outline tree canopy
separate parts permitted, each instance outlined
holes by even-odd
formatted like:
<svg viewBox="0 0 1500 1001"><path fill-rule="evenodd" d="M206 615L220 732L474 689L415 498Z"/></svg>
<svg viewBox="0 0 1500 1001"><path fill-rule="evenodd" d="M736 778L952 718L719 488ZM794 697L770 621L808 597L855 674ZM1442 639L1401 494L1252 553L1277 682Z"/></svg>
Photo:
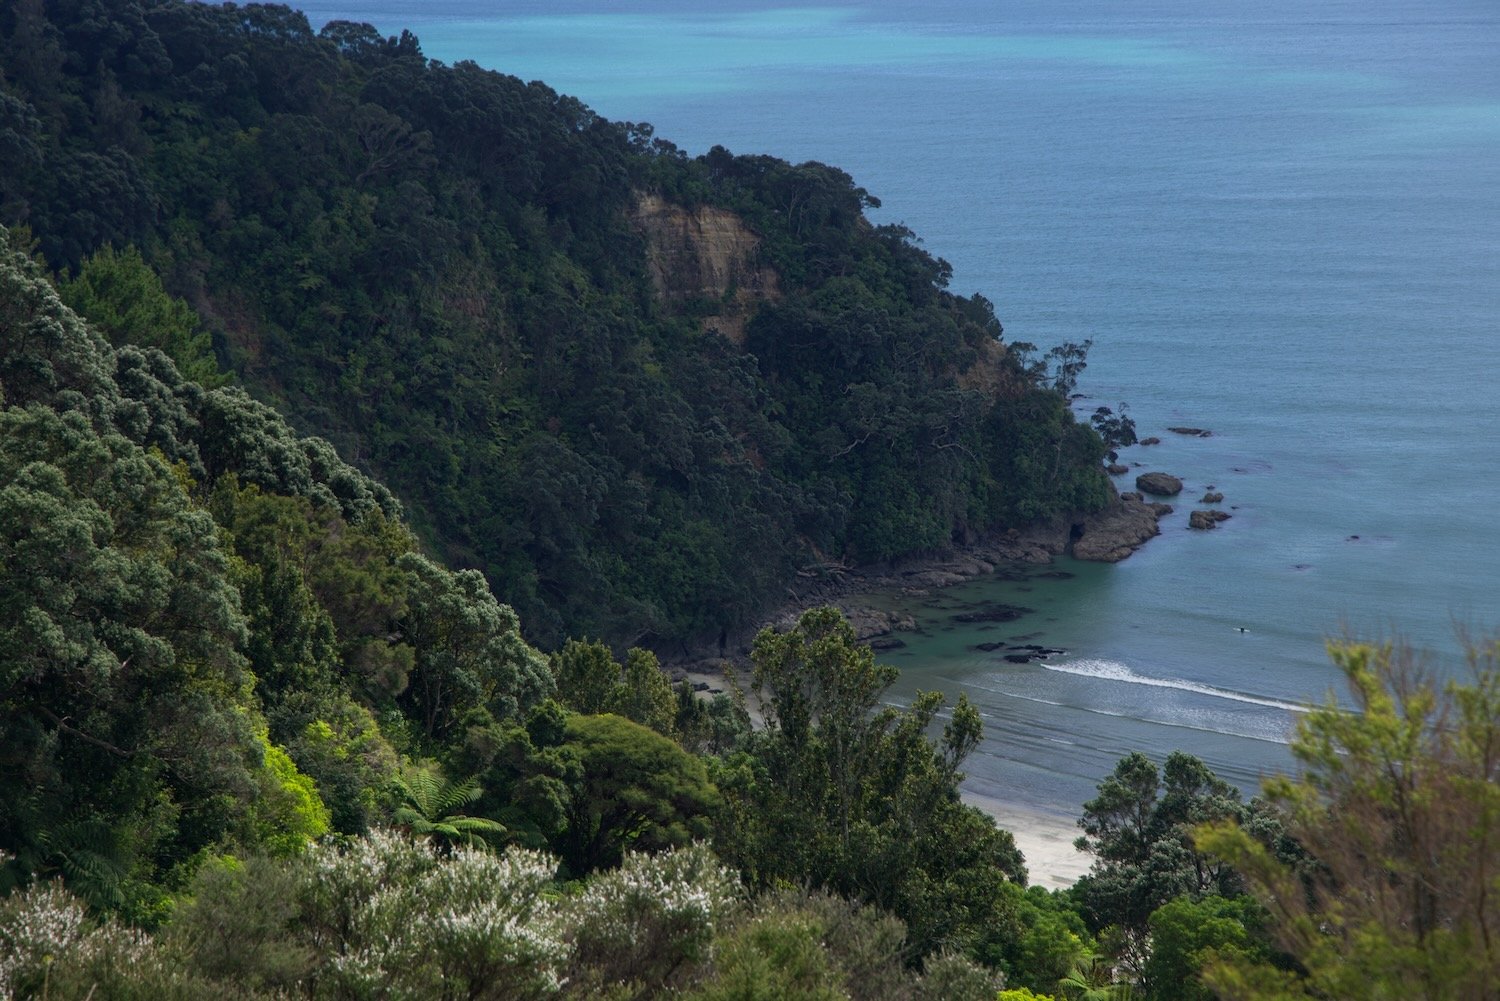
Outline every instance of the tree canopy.
<svg viewBox="0 0 1500 1001"><path fill-rule="evenodd" d="M165 0L27 2L0 10L0 223L30 225L66 296L116 342L159 348L205 388L229 378L249 396L212 392L204 423L223 432L200 457L212 477L234 463L243 481L283 490L300 457L262 453L263 467L225 456L268 419L249 400L272 404L403 497L412 526L442 564L481 571L498 598L516 609L529 639L554 648L569 636L598 636L618 648L713 640L749 626L801 568L836 560L879 561L1110 500L1098 435L1072 418L1065 396L1082 364L1081 346L1057 354L1057 377L1034 371L1006 348L990 302L946 291L950 269L900 226L872 226L863 213L879 202L837 167L714 150L692 159L642 124L605 121L572 97L464 62L449 66L424 58L416 38L340 21L315 29L302 14L274 4L214 5ZM719 290L681 295L660 285L653 263L670 252L639 210L650 198L683 217L713 209L745 232L747 277ZM677 258L714 253L689 244Z"/></svg>

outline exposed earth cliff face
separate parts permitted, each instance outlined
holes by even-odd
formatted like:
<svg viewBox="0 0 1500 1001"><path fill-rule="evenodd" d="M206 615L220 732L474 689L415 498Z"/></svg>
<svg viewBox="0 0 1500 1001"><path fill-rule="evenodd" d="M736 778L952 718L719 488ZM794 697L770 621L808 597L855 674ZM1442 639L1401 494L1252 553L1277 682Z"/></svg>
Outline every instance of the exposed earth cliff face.
<svg viewBox="0 0 1500 1001"><path fill-rule="evenodd" d="M654 194L639 194L631 219L647 238L649 271L658 296L669 308L711 311L701 319L703 329L715 329L737 345L743 345L746 325L760 303L777 301L781 294L777 272L761 263L761 241L735 213L708 204L689 208L673 204Z"/></svg>

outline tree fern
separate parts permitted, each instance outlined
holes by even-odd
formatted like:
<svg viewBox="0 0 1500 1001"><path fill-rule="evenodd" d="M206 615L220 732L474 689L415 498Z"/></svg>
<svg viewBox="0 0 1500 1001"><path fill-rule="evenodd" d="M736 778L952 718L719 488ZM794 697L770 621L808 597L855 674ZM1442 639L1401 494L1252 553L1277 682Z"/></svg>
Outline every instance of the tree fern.
<svg viewBox="0 0 1500 1001"><path fill-rule="evenodd" d="M455 782L449 779L433 761L406 764L394 780L394 787L401 801L394 815L395 824L414 835L427 836L448 847L461 842L471 846L484 843L486 837L505 835L508 828L489 818L468 816L457 811L482 796L482 788L474 777Z"/></svg>

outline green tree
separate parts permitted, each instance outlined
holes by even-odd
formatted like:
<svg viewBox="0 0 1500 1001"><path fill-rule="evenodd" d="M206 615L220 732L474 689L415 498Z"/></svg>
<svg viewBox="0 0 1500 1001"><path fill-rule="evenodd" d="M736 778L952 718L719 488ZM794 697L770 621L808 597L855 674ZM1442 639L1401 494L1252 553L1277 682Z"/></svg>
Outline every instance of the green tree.
<svg viewBox="0 0 1500 1001"><path fill-rule="evenodd" d="M1094 865L1073 891L1094 931L1117 928L1121 961L1149 989L1151 985L1145 966L1150 950L1150 917L1157 908L1179 896L1197 899L1210 893L1231 896L1243 891L1239 875L1221 859L1195 849L1192 832L1197 825L1225 819L1252 821L1253 810L1241 801L1238 791L1217 777L1200 760L1178 751L1169 755L1161 768L1137 751L1121 759L1114 770L1098 787L1098 796L1086 803L1079 824L1085 833L1075 844L1095 856Z"/></svg>
<svg viewBox="0 0 1500 1001"><path fill-rule="evenodd" d="M1500 979L1500 946L1493 937L1500 918L1495 889L1500 861L1500 641L1468 644L1470 680L1439 685L1417 653L1405 644L1331 643L1330 656L1345 676L1352 704L1348 709L1332 700L1302 716L1292 748L1301 765L1301 775L1268 780L1265 791L1285 819L1287 832L1303 844L1317 864L1298 870L1283 862L1244 829L1225 822L1201 830L1199 843L1243 870L1270 915L1269 933L1297 964L1289 970L1225 949L1209 967L1204 979L1221 997L1238 999L1335 997L1360 999L1421 998L1443 1001L1490 997Z"/></svg>
<svg viewBox="0 0 1500 1001"><path fill-rule="evenodd" d="M84 261L77 274L59 281L59 291L63 302L109 337L116 346L127 344L158 348L169 356L183 375L207 389L227 382L214 354L210 336L187 302L169 295L135 246L118 251L106 245Z"/></svg>
<svg viewBox="0 0 1500 1001"><path fill-rule="evenodd" d="M920 695L909 711L882 707L879 702L895 670L876 663L870 649L856 642L851 627L834 608L805 612L795 628L782 635L766 629L756 639L753 655L766 728L745 741L744 750L716 765L715 776L728 801L715 844L757 885L803 881L880 904L908 923L914 957L949 946L986 954L1015 930L1013 902L1004 888L1008 880L1025 882L1024 863L1011 837L980 812L960 802L957 789L962 761L978 742L981 726L976 709L961 698L938 742L927 737L942 699L934 693Z"/></svg>
<svg viewBox="0 0 1500 1001"><path fill-rule="evenodd" d="M1211 895L1197 900L1181 898L1169 902L1156 910L1150 917L1151 952L1146 964L1146 978L1152 986L1150 996L1153 1001L1215 1001L1216 994L1202 981L1201 972L1206 960L1264 962L1271 957L1264 935L1265 912L1250 896L1227 898Z"/></svg>
<svg viewBox="0 0 1500 1001"><path fill-rule="evenodd" d="M571 790L566 829L555 842L568 872L578 875L618 865L626 850L651 851L685 845L710 833L712 817L721 800L701 760L690 755L672 740L620 716L607 715L568 717L563 734L564 746L581 763L580 783Z"/></svg>
<svg viewBox="0 0 1500 1001"><path fill-rule="evenodd" d="M516 613L496 601L483 577L476 571L452 572L413 552L398 559L397 566L410 581L403 635L416 653L411 681L401 700L429 740L442 740L469 709L484 708L498 718L510 717L549 693L552 683L544 657L522 639Z"/></svg>
<svg viewBox="0 0 1500 1001"><path fill-rule="evenodd" d="M677 704L670 684L654 653L638 648L629 649L624 665L616 663L606 644L596 641L570 640L549 658L559 701L570 710L587 715L611 713L625 717L668 736L676 736Z"/></svg>
<svg viewBox="0 0 1500 1001"><path fill-rule="evenodd" d="M120 906L172 868L229 833L254 795L263 753L255 735L257 719L241 654L247 630L211 518L191 505L172 469L113 432L96 433L80 413L62 415L36 407L0 411L0 653L0 825L0 845L16 853L12 873L63 871L96 903Z"/></svg>

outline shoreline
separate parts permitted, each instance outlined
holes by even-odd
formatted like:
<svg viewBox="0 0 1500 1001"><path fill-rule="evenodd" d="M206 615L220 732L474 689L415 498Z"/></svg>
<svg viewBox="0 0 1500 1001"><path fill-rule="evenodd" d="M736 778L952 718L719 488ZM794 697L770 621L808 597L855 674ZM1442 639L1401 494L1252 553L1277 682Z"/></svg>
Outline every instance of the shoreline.
<svg viewBox="0 0 1500 1001"><path fill-rule="evenodd" d="M1074 848L1073 841L1082 833L1074 821L1036 808L1016 804L961 788L961 799L967 804L977 807L994 819L998 827L1010 832L1025 859L1028 875L1028 885L1053 890L1067 889L1090 870L1094 857Z"/></svg>
<svg viewBox="0 0 1500 1001"><path fill-rule="evenodd" d="M765 725L751 689L750 643L761 628L790 629L805 610L822 605L834 605L849 619L859 641L880 648L879 639L916 627L911 619L870 606L868 598L881 593L915 598L990 575L1006 565L1047 566L1064 553L1099 562L1119 562L1160 532L1156 521L1172 510L1168 505L1147 503L1137 494L1124 494L1114 506L1092 515L1060 518L1046 524L991 535L943 554L916 555L892 563L853 568L827 567L822 577L805 570L785 601L753 628L722 639L716 652L685 646L678 657L662 658L674 684L685 680L704 698L739 687L754 728ZM1079 832L1074 819L960 788L961 799L990 816L999 827L1010 832L1025 859L1029 884L1052 890L1066 889L1088 872L1093 858L1073 848Z"/></svg>
<svg viewBox="0 0 1500 1001"><path fill-rule="evenodd" d="M722 635L716 643L686 641L676 650L655 651L675 682L690 674L719 676L727 668L748 679L748 659L753 638L763 628L790 629L805 610L823 605L837 606L850 621L861 643L912 627L896 617L851 599L885 592L914 598L989 575L1005 565L1046 566L1058 556L1070 553L1077 559L1098 562L1121 562L1159 533L1158 520L1173 510L1170 505L1145 502L1138 493L1117 494L1117 503L1099 512L1059 517L1047 523L993 533L940 553L915 554L892 562L854 567L827 565L818 573L808 568L787 588L787 598L757 619L756 624Z"/></svg>

